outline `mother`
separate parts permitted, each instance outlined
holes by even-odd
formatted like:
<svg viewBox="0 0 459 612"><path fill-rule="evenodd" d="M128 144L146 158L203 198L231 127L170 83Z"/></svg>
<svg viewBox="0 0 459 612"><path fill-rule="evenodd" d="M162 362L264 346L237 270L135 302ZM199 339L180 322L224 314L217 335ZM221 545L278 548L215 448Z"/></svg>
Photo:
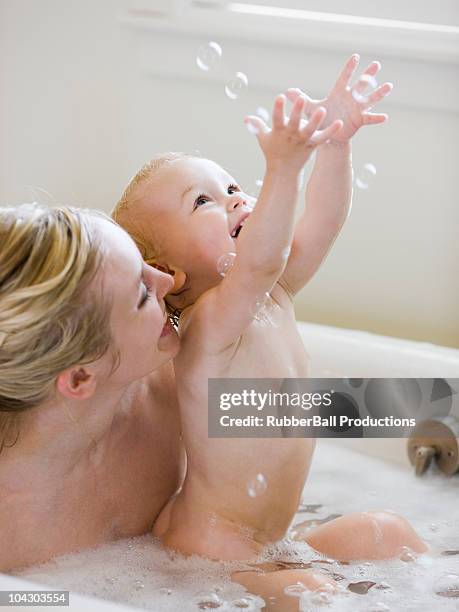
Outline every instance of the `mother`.
<svg viewBox="0 0 459 612"><path fill-rule="evenodd" d="M59 207L49 209L30 204L14 208L0 208L0 542L0 572L36 563L76 549L93 546L120 537L145 533L181 482L184 465L172 363L180 345L177 334L167 321L164 297L173 284L172 277L146 265L131 238L103 213Z"/></svg>

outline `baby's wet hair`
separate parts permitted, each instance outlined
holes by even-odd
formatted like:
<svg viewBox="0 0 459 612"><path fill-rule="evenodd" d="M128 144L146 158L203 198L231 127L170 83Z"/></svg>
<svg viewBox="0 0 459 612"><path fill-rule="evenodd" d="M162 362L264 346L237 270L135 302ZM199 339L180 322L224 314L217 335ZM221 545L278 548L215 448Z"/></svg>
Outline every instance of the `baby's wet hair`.
<svg viewBox="0 0 459 612"><path fill-rule="evenodd" d="M136 244L145 262L150 265L154 265L160 254L160 247L151 238L147 239L142 227L136 221L136 209L145 195L139 191L139 187L153 180L163 169L180 160L202 158L198 153L174 152L167 152L156 155L139 170L130 181L119 200L111 212L111 218L120 226L127 231ZM169 317L174 326L178 325L180 311L171 308L166 301L166 305Z"/></svg>

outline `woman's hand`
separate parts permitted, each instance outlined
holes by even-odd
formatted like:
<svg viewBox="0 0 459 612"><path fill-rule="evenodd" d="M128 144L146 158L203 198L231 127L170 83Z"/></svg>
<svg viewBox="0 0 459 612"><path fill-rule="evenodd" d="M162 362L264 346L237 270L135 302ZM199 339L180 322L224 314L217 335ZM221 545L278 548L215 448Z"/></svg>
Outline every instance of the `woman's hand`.
<svg viewBox="0 0 459 612"><path fill-rule="evenodd" d="M371 62L355 84L350 88L349 83L359 63L359 55L355 54L349 58L330 93L327 97L321 100L315 100L310 98L299 89L293 88L286 91L287 98L294 104L300 96L305 97L304 113L308 116L312 116L317 109L321 107L325 108L327 112L326 118L321 125L324 129L340 118L343 122L343 128L332 137L332 142L344 143L349 141L363 125L381 124L387 120L387 115L367 112L371 108L391 92L393 87L392 83L386 82L369 93L365 93L369 85L381 68L381 64L377 61Z"/></svg>

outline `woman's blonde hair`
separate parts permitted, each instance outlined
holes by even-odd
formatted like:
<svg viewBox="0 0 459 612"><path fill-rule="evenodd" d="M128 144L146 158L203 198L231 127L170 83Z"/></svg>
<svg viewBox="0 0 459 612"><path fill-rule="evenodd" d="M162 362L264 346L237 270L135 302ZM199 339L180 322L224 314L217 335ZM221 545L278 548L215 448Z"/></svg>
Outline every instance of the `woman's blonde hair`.
<svg viewBox="0 0 459 612"><path fill-rule="evenodd" d="M62 371L77 364L89 363L103 356L111 346L109 296L88 288L104 261L104 251L101 228L95 219L103 219L112 223L110 217L99 211L60 206L46 207L35 204L26 204L16 207L0 208L0 453L4 446L13 446L19 435L19 420L22 413L54 398L56 377Z"/></svg>

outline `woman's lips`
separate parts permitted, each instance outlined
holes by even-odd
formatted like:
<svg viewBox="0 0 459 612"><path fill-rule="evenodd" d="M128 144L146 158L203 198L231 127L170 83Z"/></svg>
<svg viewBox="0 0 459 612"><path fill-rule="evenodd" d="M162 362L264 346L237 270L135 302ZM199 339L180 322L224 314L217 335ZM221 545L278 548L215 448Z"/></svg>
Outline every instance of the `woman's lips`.
<svg viewBox="0 0 459 612"><path fill-rule="evenodd" d="M165 336L171 333L173 330L174 329L168 317L164 326L162 330L160 336L161 337Z"/></svg>

